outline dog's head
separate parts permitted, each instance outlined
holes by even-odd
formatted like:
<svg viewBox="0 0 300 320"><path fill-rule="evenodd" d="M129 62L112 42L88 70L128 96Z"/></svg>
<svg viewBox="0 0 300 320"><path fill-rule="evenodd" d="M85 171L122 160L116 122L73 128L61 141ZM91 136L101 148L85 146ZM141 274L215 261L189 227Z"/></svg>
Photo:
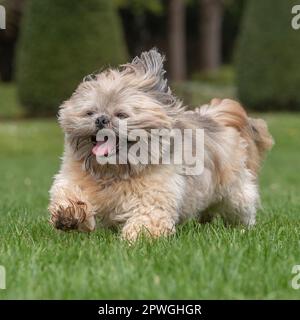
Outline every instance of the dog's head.
<svg viewBox="0 0 300 320"><path fill-rule="evenodd" d="M142 53L140 57L134 58L132 62L121 66L119 69L108 69L96 75L87 77L79 86L71 98L62 105L59 114L59 121L66 135L67 143L76 158L82 160L86 169L95 171L104 169L95 158L108 157L119 153L119 140L125 133L119 130L126 121L127 135L134 129L142 129L149 134L151 129L169 129L173 128L175 115L181 111L181 103L172 94L164 75L165 71L163 67L164 58L153 48L148 52ZM133 169L140 170L145 166L132 164L128 158L128 163L105 166L105 170L113 169L123 173ZM101 142L96 138L99 130L113 130L116 135L116 139L113 144L110 139L105 138ZM129 145L133 141L128 141Z"/></svg>

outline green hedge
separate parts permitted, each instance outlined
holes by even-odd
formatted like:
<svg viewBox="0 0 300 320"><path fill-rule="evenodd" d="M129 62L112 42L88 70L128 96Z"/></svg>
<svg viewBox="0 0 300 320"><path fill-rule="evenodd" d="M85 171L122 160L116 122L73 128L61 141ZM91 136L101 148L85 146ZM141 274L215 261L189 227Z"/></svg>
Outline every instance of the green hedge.
<svg viewBox="0 0 300 320"><path fill-rule="evenodd" d="M31 115L48 115L56 113L59 105L72 94L77 85L85 75L92 73L108 65L117 65L126 61L127 57L127 52L118 15L113 6L113 2L109 0L72 1L68 0L28 0L23 23L17 65L17 76L19 95L22 103Z"/></svg>
<svg viewBox="0 0 300 320"><path fill-rule="evenodd" d="M292 29L291 24L292 16L291 12L293 5L300 1L290 0L248 0L241 28L241 32L237 48L237 79L238 95L242 102L255 109L260 110L281 110L285 109L296 110L300 110L300 30L296 31Z"/></svg>

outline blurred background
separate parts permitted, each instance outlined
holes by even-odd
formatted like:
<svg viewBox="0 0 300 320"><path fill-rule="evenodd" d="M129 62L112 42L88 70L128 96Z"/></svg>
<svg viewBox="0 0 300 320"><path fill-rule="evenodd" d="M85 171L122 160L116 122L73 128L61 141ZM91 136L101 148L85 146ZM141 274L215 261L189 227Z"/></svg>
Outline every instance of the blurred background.
<svg viewBox="0 0 300 320"><path fill-rule="evenodd" d="M167 64L168 76L176 93L192 107L208 101L214 97L226 97L237 98L250 109L261 111L272 110L300 110L300 95L298 87L300 80L299 64L300 32L292 29L291 22L292 18L291 9L296 2L292 0L154 0L91 0L81 1L59 0L0 0L0 4L6 8L7 29L0 32L0 118L41 117L56 115L60 103L69 97L84 76L100 70L109 65L116 66L155 46L167 56Z"/></svg>

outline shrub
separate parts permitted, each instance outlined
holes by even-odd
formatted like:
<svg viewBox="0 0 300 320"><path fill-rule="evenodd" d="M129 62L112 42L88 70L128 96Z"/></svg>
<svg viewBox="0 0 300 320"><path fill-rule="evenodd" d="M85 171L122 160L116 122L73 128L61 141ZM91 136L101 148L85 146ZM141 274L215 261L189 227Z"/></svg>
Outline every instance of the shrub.
<svg viewBox="0 0 300 320"><path fill-rule="evenodd" d="M242 102L250 107L260 110L265 109L287 109L300 110L300 65L299 61L300 41L300 31L292 30L291 23L292 16L291 11L296 2L292 0L249 0L245 11L239 40L237 48L237 79L238 95Z"/></svg>
<svg viewBox="0 0 300 320"><path fill-rule="evenodd" d="M47 115L56 113L58 107L64 100L68 98L85 75L92 73L107 65L117 65L126 61L126 50L119 19L111 0L72 1L68 0L29 0L25 11L17 64L17 75L19 94L22 103L31 115Z"/></svg>

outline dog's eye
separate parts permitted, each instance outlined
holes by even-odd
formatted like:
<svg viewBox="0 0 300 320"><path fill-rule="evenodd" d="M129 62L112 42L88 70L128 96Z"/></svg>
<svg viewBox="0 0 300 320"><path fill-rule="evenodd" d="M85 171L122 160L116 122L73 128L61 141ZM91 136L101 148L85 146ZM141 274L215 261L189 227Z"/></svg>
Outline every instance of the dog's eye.
<svg viewBox="0 0 300 320"><path fill-rule="evenodd" d="M94 112L92 111L88 111L87 113L86 111L86 116L90 116L94 115Z"/></svg>
<svg viewBox="0 0 300 320"><path fill-rule="evenodd" d="M116 118L117 117L120 119L125 119L129 117L126 113L120 112L116 114Z"/></svg>

